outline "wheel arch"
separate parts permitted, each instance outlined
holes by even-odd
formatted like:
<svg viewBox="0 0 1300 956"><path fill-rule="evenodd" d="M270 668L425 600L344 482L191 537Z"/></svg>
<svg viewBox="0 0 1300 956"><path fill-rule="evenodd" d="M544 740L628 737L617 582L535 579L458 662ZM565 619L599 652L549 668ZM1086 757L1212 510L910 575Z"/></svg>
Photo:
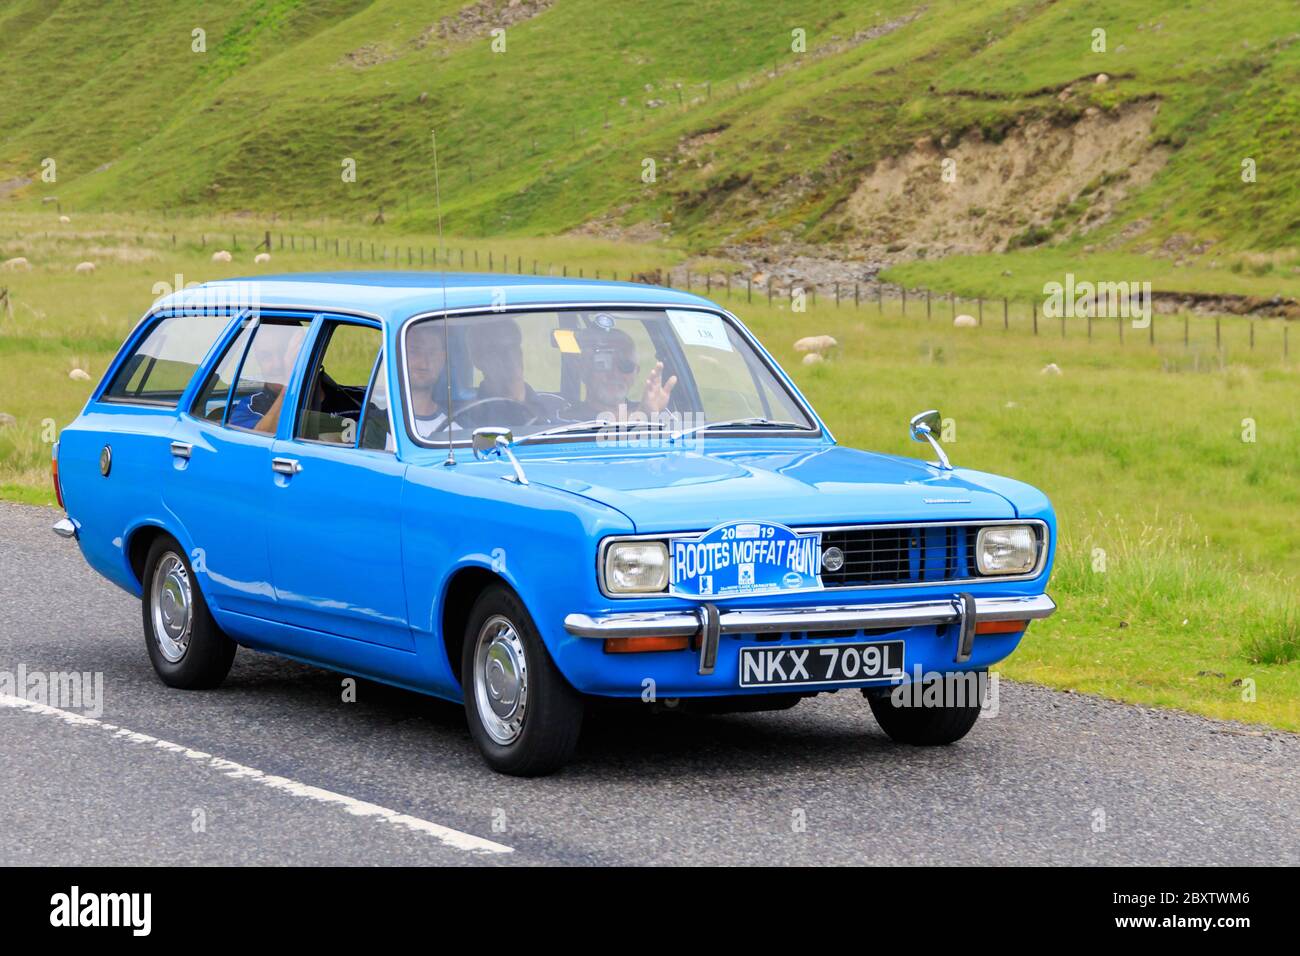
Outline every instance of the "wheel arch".
<svg viewBox="0 0 1300 956"><path fill-rule="evenodd" d="M492 585L500 585L508 589L522 602L519 592L505 577L488 567L476 564L463 566L455 571L447 581L443 593L438 624L451 675L460 687L460 665L465 638L465 632L473 606L483 592Z"/></svg>

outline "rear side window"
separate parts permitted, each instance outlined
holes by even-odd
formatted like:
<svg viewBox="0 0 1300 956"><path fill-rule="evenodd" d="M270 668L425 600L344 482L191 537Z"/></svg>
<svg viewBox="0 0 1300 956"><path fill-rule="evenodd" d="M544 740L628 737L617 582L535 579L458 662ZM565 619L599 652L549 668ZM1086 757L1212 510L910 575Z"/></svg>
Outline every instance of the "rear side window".
<svg viewBox="0 0 1300 956"><path fill-rule="evenodd" d="M231 319L227 315L181 315L164 318L152 327L119 369L102 397L106 400L169 406L174 407L196 372L202 360Z"/></svg>
<svg viewBox="0 0 1300 956"><path fill-rule="evenodd" d="M225 411L233 383L254 328L252 320L246 320L239 334L209 376L191 408L191 413L196 417L219 423L224 421Z"/></svg>

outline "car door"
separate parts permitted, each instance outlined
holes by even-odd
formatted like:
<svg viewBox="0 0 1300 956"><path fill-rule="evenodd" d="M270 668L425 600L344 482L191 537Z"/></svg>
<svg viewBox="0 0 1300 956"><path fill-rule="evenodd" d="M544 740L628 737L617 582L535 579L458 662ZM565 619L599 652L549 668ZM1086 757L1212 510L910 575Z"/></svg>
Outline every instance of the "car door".
<svg viewBox="0 0 1300 956"><path fill-rule="evenodd" d="M191 538L191 564L203 583L205 596L223 610L272 620L276 616L266 531L273 503L272 445L279 412L276 400L283 396L308 330L307 318L263 316L246 322L214 367L186 414L179 416L170 436L172 470L164 486L164 502Z"/></svg>
<svg viewBox="0 0 1300 956"><path fill-rule="evenodd" d="M283 428L270 453L276 469L268 522L269 550L279 618L288 623L368 643L414 651L407 615L401 553L401 497L405 467L394 453L388 404L382 330L376 323L328 317L318 322L311 354L295 394L297 413L291 429Z"/></svg>

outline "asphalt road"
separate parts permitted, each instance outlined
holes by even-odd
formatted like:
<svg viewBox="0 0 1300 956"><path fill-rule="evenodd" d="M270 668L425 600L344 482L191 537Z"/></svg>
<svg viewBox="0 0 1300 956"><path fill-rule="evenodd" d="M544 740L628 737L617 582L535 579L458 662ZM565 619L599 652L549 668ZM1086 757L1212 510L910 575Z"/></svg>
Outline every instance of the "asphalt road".
<svg viewBox="0 0 1300 956"><path fill-rule="evenodd" d="M954 747L921 750L896 747L878 729L856 691L823 696L781 713L717 717L613 712L590 720L576 762L561 774L544 780L510 780L487 771L473 748L458 706L362 681L355 704L342 702L341 675L242 650L223 688L210 692L171 691L155 679L144 651L138 603L89 571L75 545L49 532L55 512L0 503L0 673L92 672L103 675L102 713L0 700L0 864L1013 864L1300 864L1300 737L1001 681L999 711Z"/></svg>

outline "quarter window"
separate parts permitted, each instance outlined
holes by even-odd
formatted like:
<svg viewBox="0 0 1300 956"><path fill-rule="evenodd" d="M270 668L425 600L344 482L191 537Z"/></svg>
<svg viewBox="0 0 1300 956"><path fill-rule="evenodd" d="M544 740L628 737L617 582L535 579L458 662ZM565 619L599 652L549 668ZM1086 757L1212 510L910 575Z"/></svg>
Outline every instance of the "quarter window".
<svg viewBox="0 0 1300 956"><path fill-rule="evenodd" d="M196 372L203 359L230 320L229 315L178 315L164 318L152 327L115 375L103 396L106 400L169 406L174 407Z"/></svg>

